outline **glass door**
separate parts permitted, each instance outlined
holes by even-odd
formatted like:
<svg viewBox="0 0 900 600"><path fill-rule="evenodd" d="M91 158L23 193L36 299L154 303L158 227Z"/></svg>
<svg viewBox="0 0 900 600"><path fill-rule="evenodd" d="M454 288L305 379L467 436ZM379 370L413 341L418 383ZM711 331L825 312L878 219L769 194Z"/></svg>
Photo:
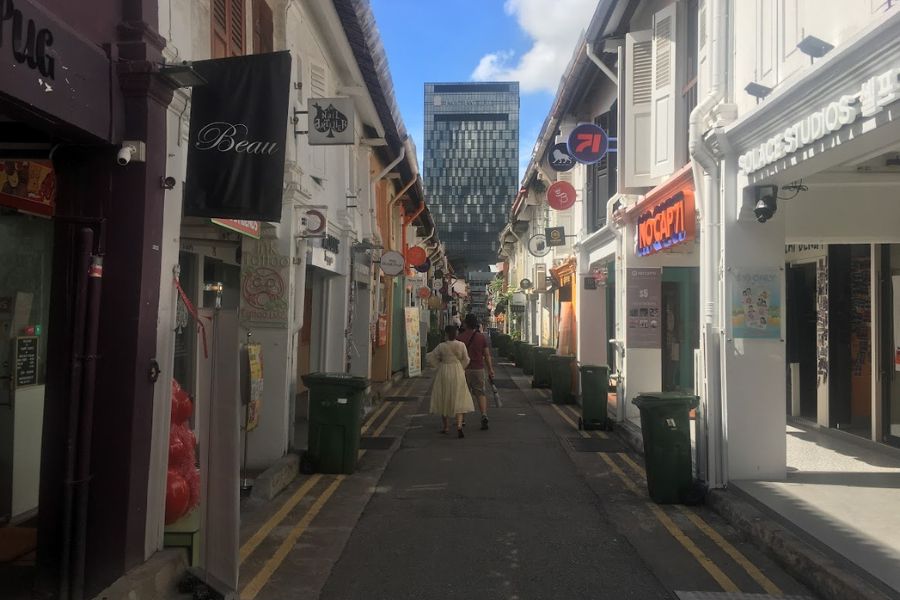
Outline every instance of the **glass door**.
<svg viewBox="0 0 900 600"><path fill-rule="evenodd" d="M882 272L886 275L882 280L882 334L885 368L882 372L882 382L884 393L884 438L887 443L900 447L900 245L883 245L882 260Z"/></svg>

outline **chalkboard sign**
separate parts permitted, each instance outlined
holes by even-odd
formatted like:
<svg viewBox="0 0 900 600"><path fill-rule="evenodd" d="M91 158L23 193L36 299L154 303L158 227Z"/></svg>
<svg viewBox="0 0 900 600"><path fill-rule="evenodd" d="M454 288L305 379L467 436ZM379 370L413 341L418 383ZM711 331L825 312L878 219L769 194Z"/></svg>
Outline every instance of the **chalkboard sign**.
<svg viewBox="0 0 900 600"><path fill-rule="evenodd" d="M33 336L15 338L15 346L14 350L15 358L15 387L21 387L37 385L38 381L37 367L38 355L38 338Z"/></svg>

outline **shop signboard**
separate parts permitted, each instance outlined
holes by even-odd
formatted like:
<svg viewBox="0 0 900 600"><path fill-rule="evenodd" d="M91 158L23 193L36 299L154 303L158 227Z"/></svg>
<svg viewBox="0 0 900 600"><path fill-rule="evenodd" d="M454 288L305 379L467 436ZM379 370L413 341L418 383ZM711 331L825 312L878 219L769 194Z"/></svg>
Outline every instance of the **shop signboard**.
<svg viewBox="0 0 900 600"><path fill-rule="evenodd" d="M777 268L740 268L733 271L734 276L731 299L732 338L781 339L781 271Z"/></svg>
<svg viewBox="0 0 900 600"><path fill-rule="evenodd" d="M547 194L548 203L552 209L561 211L569 209L576 203L576 190L572 184L564 181L557 181L548 187Z"/></svg>
<svg viewBox="0 0 900 600"><path fill-rule="evenodd" d="M900 99L900 68L895 67L869 78L861 83L856 93L842 95L819 107L813 112L805 115L796 122L740 155L738 162L740 169L749 174L759 170L789 155L796 153L811 144L855 121L861 116L865 118L871 117L881 112L884 108Z"/></svg>
<svg viewBox="0 0 900 600"><path fill-rule="evenodd" d="M408 377L420 376L422 371L421 366L420 332L419 321L419 311L418 307L405 307L405 323L407 354Z"/></svg>
<svg viewBox="0 0 900 600"><path fill-rule="evenodd" d="M291 53L285 51L193 62L193 69L208 82L193 88L184 202L184 216L280 222L282 211L283 181L287 132L291 69Z"/></svg>
<svg viewBox="0 0 900 600"><path fill-rule="evenodd" d="M695 235L696 217L693 192L689 189L683 189L677 193L649 207L638 215L636 233L636 256L648 256L694 239Z"/></svg>
<svg viewBox="0 0 900 600"><path fill-rule="evenodd" d="M348 97L338 97L334 98L308 98L308 114L309 120L308 141L309 145L352 145L355 141L355 128L354 121L355 113L353 99Z"/></svg>
<svg viewBox="0 0 900 600"><path fill-rule="evenodd" d="M382 254L380 261L380 267L384 274L388 276L395 276L399 275L403 272L405 265L405 260L402 254L396 251L387 251Z"/></svg>
<svg viewBox="0 0 900 600"><path fill-rule="evenodd" d="M240 318L243 323L251 323L258 326L283 327L288 324L288 287L291 258L279 253L275 242L271 240L262 240L244 239L241 272Z"/></svg>
<svg viewBox="0 0 900 600"><path fill-rule="evenodd" d="M565 231L564 227L551 227L549 228L545 228L545 234L546 244L548 247L561 246L565 246Z"/></svg>
<svg viewBox="0 0 900 600"><path fill-rule="evenodd" d="M65 120L101 139L108 140L110 133L110 61L100 46L83 39L39 4L30 0L1 0L0 5L0 78L4 94L17 98L32 108Z"/></svg>
<svg viewBox="0 0 900 600"><path fill-rule="evenodd" d="M575 127L569 135L567 141L567 147L569 155L579 162L586 164L593 164L599 162L606 154L608 150L609 140L608 136L602 128L592 123L582 123Z"/></svg>
<svg viewBox="0 0 900 600"><path fill-rule="evenodd" d="M576 164L575 159L569 154L567 144L565 143L559 143L549 147L547 154L547 161L549 165L554 171L561 172L566 172L572 169Z"/></svg>
<svg viewBox="0 0 900 600"><path fill-rule="evenodd" d="M216 224L225 228L256 239L260 239L261 225L260 221L235 220L229 219L217 219L215 218L210 220Z"/></svg>
<svg viewBox="0 0 900 600"><path fill-rule="evenodd" d="M44 216L53 216L55 211L56 179L52 164L49 160L19 159L2 159L0 163L0 205L17 209L23 212Z"/></svg>
<svg viewBox="0 0 900 600"><path fill-rule="evenodd" d="M626 344L628 348L636 348L649 349L661 348L661 270L657 268L626 268L627 331Z"/></svg>
<svg viewBox="0 0 900 600"><path fill-rule="evenodd" d="M259 423L261 405L263 393L263 386L264 380L263 376L262 345L254 343L246 345L248 362L248 376L249 392L247 416L246 430L250 431L256 428Z"/></svg>

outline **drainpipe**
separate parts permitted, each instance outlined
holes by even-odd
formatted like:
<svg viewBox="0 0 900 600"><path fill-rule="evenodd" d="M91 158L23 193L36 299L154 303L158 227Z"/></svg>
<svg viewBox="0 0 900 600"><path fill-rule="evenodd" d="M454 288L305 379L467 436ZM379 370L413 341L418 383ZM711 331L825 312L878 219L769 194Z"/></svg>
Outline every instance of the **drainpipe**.
<svg viewBox="0 0 900 600"><path fill-rule="evenodd" d="M586 43L585 48L586 56L610 79L613 84L618 87L618 77L593 51L591 43Z"/></svg>
<svg viewBox="0 0 900 600"><path fill-rule="evenodd" d="M370 225L373 236L378 245L384 245L379 232L377 223L376 210L377 201L376 184L389 174L406 156L406 143L401 145L399 155L373 179L370 186Z"/></svg>
<svg viewBox="0 0 900 600"><path fill-rule="evenodd" d="M703 140L706 118L718 103L725 99L725 74L727 63L727 0L710 0L710 42L710 90L689 115L689 144L697 203L701 218L700 279L701 311L701 327L706 334L707 342L703 349L703 365L706 372L706 384L704 392L705 428L704 443L707 455L705 461L707 485L712 488L725 486L726 443L724 409L721 392L722 368L718 350L722 341L718 315L720 300L721 217L720 210L721 200L718 194L720 181L719 162Z"/></svg>

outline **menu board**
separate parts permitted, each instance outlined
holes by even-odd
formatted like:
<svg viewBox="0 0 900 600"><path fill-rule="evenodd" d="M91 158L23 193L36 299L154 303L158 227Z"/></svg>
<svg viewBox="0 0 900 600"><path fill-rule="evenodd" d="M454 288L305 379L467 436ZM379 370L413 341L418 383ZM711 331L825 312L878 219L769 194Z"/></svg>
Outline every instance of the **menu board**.
<svg viewBox="0 0 900 600"><path fill-rule="evenodd" d="M38 385L38 371L37 367L38 357L38 338L34 336L15 337L14 354L15 375L14 382L16 388Z"/></svg>
<svg viewBox="0 0 900 600"><path fill-rule="evenodd" d="M632 268L626 270L627 332L626 345L631 348L661 348L661 270L657 268Z"/></svg>
<svg viewBox="0 0 900 600"><path fill-rule="evenodd" d="M419 334L419 311L418 307L405 307L405 327L407 347L408 375L410 377L420 376L422 372L421 365L421 354Z"/></svg>

